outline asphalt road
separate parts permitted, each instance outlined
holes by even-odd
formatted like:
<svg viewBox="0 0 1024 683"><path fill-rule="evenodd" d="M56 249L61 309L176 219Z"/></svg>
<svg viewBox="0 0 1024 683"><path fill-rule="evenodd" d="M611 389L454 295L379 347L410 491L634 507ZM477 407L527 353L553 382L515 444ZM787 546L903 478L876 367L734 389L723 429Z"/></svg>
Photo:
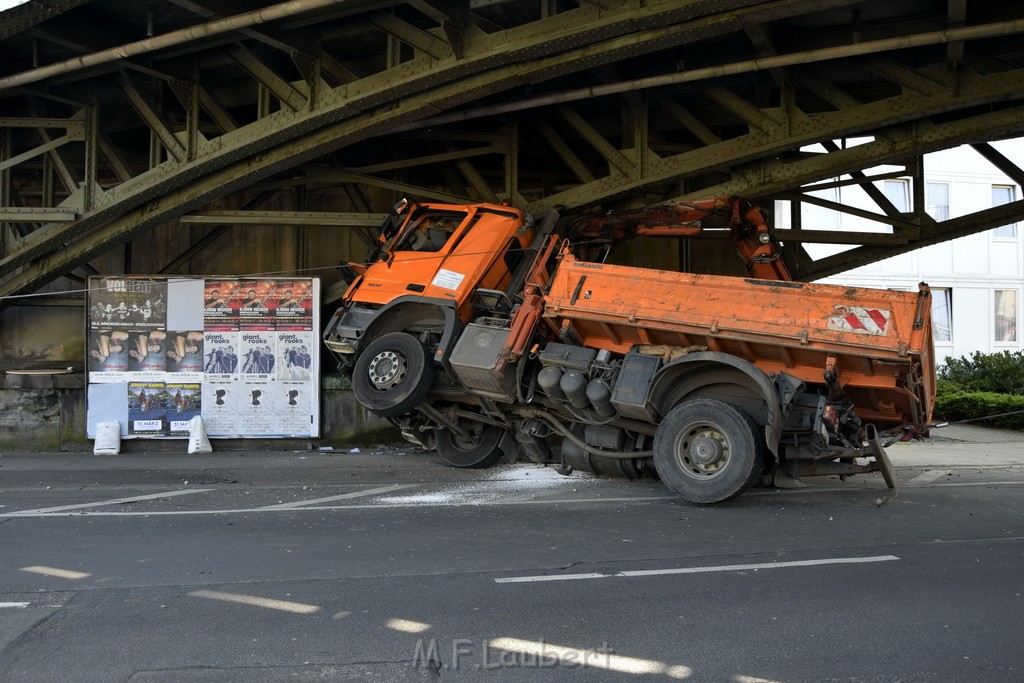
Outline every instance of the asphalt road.
<svg viewBox="0 0 1024 683"><path fill-rule="evenodd" d="M444 468L430 456L386 447L356 454L142 454L112 458L76 455L0 456L0 681L660 681L1018 681L1024 678L1024 471L1020 468L899 470L902 486L894 496L875 475L796 490L756 489L722 506L700 507L677 500L658 482L566 477L533 465L500 466L483 472Z"/></svg>

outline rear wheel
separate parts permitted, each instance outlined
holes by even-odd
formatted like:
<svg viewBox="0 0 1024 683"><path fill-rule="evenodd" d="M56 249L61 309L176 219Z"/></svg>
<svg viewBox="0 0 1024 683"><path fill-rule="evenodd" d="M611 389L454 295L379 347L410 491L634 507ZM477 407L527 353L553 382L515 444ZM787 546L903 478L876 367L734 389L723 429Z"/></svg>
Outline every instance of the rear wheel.
<svg viewBox="0 0 1024 683"><path fill-rule="evenodd" d="M764 442L756 432L756 425L743 413L727 403L711 399L695 399L684 403L671 410L659 426L654 439L654 460L658 473L669 488L687 500L698 503L711 503L723 501L736 495L753 484L761 474L765 460Z"/></svg>
<svg viewBox="0 0 1024 683"><path fill-rule="evenodd" d="M433 378L433 364L422 344L411 335L401 331L384 335L370 343L361 353L355 363L352 378L353 392L360 403L380 416L388 418L408 413L424 399L431 385Z"/></svg>
<svg viewBox="0 0 1024 683"><path fill-rule="evenodd" d="M436 448L443 461L449 465L459 468L480 469L494 465L502 455L500 444L504 430L496 426L468 420L460 420L459 425L466 433L465 435L456 434L447 429L438 430L436 437Z"/></svg>

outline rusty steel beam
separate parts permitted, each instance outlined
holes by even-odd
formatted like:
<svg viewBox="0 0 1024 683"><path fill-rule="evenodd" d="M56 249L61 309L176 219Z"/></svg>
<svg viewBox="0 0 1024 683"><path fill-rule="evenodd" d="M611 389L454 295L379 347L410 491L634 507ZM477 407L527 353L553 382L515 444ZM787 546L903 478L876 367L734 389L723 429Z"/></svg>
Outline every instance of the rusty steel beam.
<svg viewBox="0 0 1024 683"><path fill-rule="evenodd" d="M50 78L140 55L198 40L243 29L337 4L338 0L291 0L283 3L233 16L214 20L149 38L99 51L9 76L0 77L0 91L41 81Z"/></svg>
<svg viewBox="0 0 1024 683"><path fill-rule="evenodd" d="M378 227L388 215L381 213L324 212L303 211L237 210L207 210L190 213L178 218L181 224L210 224L287 226L364 227L362 226Z"/></svg>
<svg viewBox="0 0 1024 683"><path fill-rule="evenodd" d="M856 266L909 252L924 247L952 240L1020 220L1024 215L1024 199L1001 205L942 222L938 222L920 239L903 245L871 246L864 246L829 257L817 260L808 271L800 273L800 279L814 280L837 274Z"/></svg>

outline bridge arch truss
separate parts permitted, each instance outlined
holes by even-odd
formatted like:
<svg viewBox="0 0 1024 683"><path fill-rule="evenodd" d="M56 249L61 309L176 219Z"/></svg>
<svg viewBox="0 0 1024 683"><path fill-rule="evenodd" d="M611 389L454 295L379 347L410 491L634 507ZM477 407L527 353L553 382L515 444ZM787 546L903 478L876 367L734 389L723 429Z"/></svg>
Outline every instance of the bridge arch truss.
<svg viewBox="0 0 1024 683"><path fill-rule="evenodd" d="M799 279L813 278L1024 218L1024 200L939 222L924 212L923 154L967 143L1019 185L1024 172L989 143L1024 134L1024 5L1004 0L772 0L595 0L301 0L243 3L232 0L175 0L146 4L123 0L33 2L0 14L0 47L7 55L0 81L0 307L59 279L96 272L91 263L141 236L199 225L173 257L146 270L175 273L230 227L280 222L364 234L397 193L440 201L506 201L537 213L557 203L571 210L730 194L813 203L859 215L887 227L881 232L836 235L807 225L785 232L785 259ZM261 211L261 207L282 191L335 193L345 212ZM913 179L913 211L900 213L862 170L884 164ZM810 192L836 185L860 185L878 205L874 212L826 202ZM813 260L802 246L815 241L857 245L855 249ZM303 265L322 266L358 256L340 251Z"/></svg>

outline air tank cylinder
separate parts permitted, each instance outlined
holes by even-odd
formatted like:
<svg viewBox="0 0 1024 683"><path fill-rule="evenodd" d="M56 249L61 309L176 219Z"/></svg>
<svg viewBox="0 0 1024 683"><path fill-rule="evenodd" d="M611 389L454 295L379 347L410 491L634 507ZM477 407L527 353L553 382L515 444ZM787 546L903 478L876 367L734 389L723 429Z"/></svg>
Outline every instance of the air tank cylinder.
<svg viewBox="0 0 1024 683"><path fill-rule="evenodd" d="M587 396L587 377L581 372L570 369L563 374L560 383L560 388L568 399L572 406L578 409L585 409L591 406Z"/></svg>
<svg viewBox="0 0 1024 683"><path fill-rule="evenodd" d="M607 383L601 378L595 378L588 383L586 392L587 398L598 414L604 417L611 417L616 415L617 411L611 404L611 390Z"/></svg>
<svg viewBox="0 0 1024 683"><path fill-rule="evenodd" d="M561 368L553 365L545 366L538 374L537 380L540 387L549 398L556 400L566 400L565 394L560 387L560 382L563 374Z"/></svg>

